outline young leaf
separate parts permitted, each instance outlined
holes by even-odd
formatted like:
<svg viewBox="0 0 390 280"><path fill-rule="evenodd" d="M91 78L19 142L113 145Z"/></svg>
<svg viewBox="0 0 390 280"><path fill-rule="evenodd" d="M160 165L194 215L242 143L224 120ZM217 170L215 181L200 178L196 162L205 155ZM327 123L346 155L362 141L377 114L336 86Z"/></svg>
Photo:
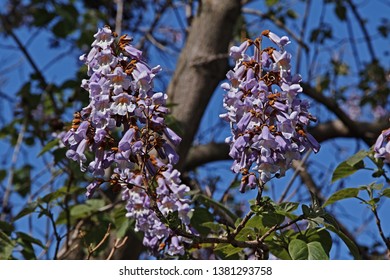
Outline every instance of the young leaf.
<svg viewBox="0 0 390 280"><path fill-rule="evenodd" d="M358 196L359 190L360 189L354 188L347 188L340 190L330 196L328 200L323 204L323 207L332 204L337 201Z"/></svg>

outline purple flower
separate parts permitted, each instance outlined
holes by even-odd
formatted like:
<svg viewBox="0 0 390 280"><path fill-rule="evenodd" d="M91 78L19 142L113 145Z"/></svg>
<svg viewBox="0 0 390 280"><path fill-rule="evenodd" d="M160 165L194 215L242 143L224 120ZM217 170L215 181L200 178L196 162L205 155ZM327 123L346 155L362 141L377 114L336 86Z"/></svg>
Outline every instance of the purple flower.
<svg viewBox="0 0 390 280"><path fill-rule="evenodd" d="M161 214L166 218L175 213L183 230L190 232L190 219L191 209L188 194L189 188L181 183L180 173L172 166L180 160L174 148L182 139L166 125L165 120L168 110L166 105L167 95L161 92L155 92L153 80L161 70L161 66L151 67L142 59L142 52L130 44L132 39L125 35L116 40L110 28L104 27L97 32L90 52L79 57L88 67L89 79L84 79L81 85L89 94L90 103L75 115L71 129L61 135L63 144L68 147L67 157L79 163L81 171L86 171L86 165L94 180L87 187L86 195L89 199L98 187L105 182L123 189L122 197L126 202L126 216L135 219L135 230L144 233L143 244L154 252L165 249L165 253L173 255L184 253L184 244L191 242L176 235L165 222L157 218ZM103 179L107 168L114 171L109 180ZM91 153L92 157L84 155L87 151ZM118 131L123 136L118 139ZM161 244L170 244L165 247Z"/></svg>
<svg viewBox="0 0 390 280"><path fill-rule="evenodd" d="M382 158L385 163L390 163L390 128L388 129L382 131L382 132L377 139L375 144L374 147L374 154L375 158Z"/></svg>
<svg viewBox="0 0 390 280"><path fill-rule="evenodd" d="M291 55L283 49L290 41L286 36L280 37L266 29L262 34L270 39L279 49L266 49L259 53L261 40L251 41L255 50L252 56L248 55L249 46L244 42L238 47L231 48L231 55L235 60L236 64L233 70L229 70L227 74L228 82L221 85L226 92L223 105L227 112L219 116L229 122L232 135L225 140L230 144L230 156L234 159L232 171L243 175L240 190L243 193L247 187L254 188L257 183L264 184L277 174L282 177L290 167L293 159L298 159L301 153L311 148L317 153L320 146L313 136L308 133L306 126L315 119L308 111L309 105L307 101L298 99L298 94L303 91L299 83L302 77L291 74ZM249 171L257 171L258 175Z"/></svg>
<svg viewBox="0 0 390 280"><path fill-rule="evenodd" d="M114 41L114 37L112 36L112 32L110 28L106 27L99 29L97 33L94 35L95 39L95 41L90 45L93 47L97 46L103 49L107 49Z"/></svg>

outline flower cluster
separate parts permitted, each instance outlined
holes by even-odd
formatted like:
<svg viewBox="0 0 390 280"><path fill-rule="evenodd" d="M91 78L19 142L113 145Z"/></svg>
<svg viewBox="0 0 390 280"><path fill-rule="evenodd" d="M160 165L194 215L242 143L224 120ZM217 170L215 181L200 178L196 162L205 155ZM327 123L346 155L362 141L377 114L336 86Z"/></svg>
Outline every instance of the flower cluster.
<svg viewBox="0 0 390 280"><path fill-rule="evenodd" d="M390 163L390 128L387 129L382 131L382 132L377 139L375 144L374 147L374 154L375 158L382 158L385 163Z"/></svg>
<svg viewBox="0 0 390 280"><path fill-rule="evenodd" d="M227 112L219 116L230 123L232 135L225 140L230 144L230 155L234 160L232 171L243 174L240 191L245 192L246 187L253 188L263 185L274 176L284 176L286 170L291 167L292 160L300 158L301 154L311 148L315 153L320 149L320 145L307 130L308 123L317 120L308 112L309 106L308 101L299 99L298 95L302 88L299 83L301 79L300 75L291 75L291 54L285 51L284 47L291 42L286 36L281 38L266 29L257 40L247 40L239 46L235 46L230 49L230 55L235 61L235 67L227 73L228 82L221 85L226 92L223 103ZM262 49L262 39L267 36L276 46ZM252 55L246 54L251 47L255 48Z"/></svg>
<svg viewBox="0 0 390 280"><path fill-rule="evenodd" d="M144 61L141 51L131 45L132 38L124 35L119 38L107 25L94 35L95 40L89 53L79 58L87 65L89 79L82 80L82 87L89 92L90 104L75 114L71 129L62 138L63 143L69 148L65 156L79 163L82 171L90 171L95 179L87 188L87 197L91 197L97 188L107 181L112 186L123 190L123 198L126 202L127 216L136 219L135 229L144 232L144 245L155 251L165 251L170 254L184 254L183 239L177 236L171 226L172 218L181 230L189 230L190 201L185 194L190 190L186 185L181 184L178 171L172 167L179 159L173 147L179 144L181 140L165 123L164 119L168 111L166 104L167 94L153 91L153 79L160 70L160 66L152 68ZM114 169L110 179L104 179L107 168ZM86 154L88 150L94 157L89 163Z"/></svg>

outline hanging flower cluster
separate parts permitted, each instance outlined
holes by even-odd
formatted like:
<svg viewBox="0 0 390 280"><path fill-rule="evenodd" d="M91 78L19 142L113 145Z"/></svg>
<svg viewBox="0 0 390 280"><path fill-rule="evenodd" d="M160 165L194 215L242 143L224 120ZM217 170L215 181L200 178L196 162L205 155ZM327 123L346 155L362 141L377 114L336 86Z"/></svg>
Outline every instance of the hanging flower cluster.
<svg viewBox="0 0 390 280"><path fill-rule="evenodd" d="M70 148L65 156L79 163L82 171L90 171L95 179L87 188L87 197L91 197L96 189L107 181L114 187L120 187L123 191L122 197L126 202L127 216L136 219L135 229L144 233L143 244L155 251L165 251L170 254L184 254L184 239L176 235L168 223L175 223L178 228L188 231L190 207L190 202L186 195L190 188L180 183L180 173L172 167L180 160L173 147L178 145L182 139L163 122L168 111L166 104L167 94L153 91L153 79L160 70L160 66L150 68L142 57L142 52L131 45L132 38L125 35L119 37L107 26L97 31L90 53L79 57L88 67L88 79L82 81L82 87L89 92L90 104L79 112L75 113L72 127L62 138L63 143ZM113 172L109 180L104 179L106 168L112 168ZM85 151L91 152L94 158L89 162Z"/></svg>
<svg viewBox="0 0 390 280"><path fill-rule="evenodd" d="M266 29L257 40L247 40L239 46L235 46L230 49L230 55L235 61L235 67L227 73L228 82L221 85L226 92L223 103L227 112L219 116L230 123L232 135L225 140L230 144L230 155L234 160L232 168L233 172L243 174L240 191L245 193L246 187L255 188L264 184L274 176L284 176L286 170L291 167L292 160L299 159L301 154L311 148L315 153L320 149L320 145L311 134L307 132L307 127L310 122L317 120L308 112L309 106L308 101L299 99L298 95L302 88L299 83L301 79L300 75L291 75L291 54L285 51L284 47L290 43L289 38L285 36L281 38ZM268 37L276 46L262 49L262 41L263 37ZM254 50L252 55L246 54L251 46Z"/></svg>
<svg viewBox="0 0 390 280"><path fill-rule="evenodd" d="M390 128L387 129L382 131L382 132L377 139L375 144L374 147L374 154L375 158L382 158L384 163L390 163Z"/></svg>

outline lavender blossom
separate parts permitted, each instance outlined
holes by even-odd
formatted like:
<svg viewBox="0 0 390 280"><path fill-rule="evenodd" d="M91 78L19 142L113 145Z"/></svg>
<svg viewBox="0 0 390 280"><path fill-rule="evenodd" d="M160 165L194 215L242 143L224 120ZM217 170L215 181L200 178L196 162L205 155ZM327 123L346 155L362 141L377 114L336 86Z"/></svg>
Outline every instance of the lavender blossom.
<svg viewBox="0 0 390 280"><path fill-rule="evenodd" d="M161 92L155 92L153 82L161 67L150 67L143 59L142 52L129 43L133 40L126 35L119 38L106 26L97 32L90 52L80 58L88 67L89 79L83 80L81 86L89 92L90 103L80 111L76 113L70 130L62 136L62 141L69 149L65 156L78 162L82 171L89 171L95 179L87 188L86 196L90 198L97 189L105 183L123 190L122 197L126 202L127 217L135 219L135 230L144 233L143 244L156 253L164 252L171 255L184 254L184 248L189 241L178 235L171 228L173 223L184 231L191 232L189 225L191 208L187 194L190 188L180 183L180 173L171 165L177 163L179 158L174 149L182 139L165 124L165 118L168 113L166 105L167 95ZM111 167L113 171L110 179L105 178L106 169ZM177 220L172 222L170 217L177 217ZM87 153L92 153L90 162Z"/></svg>
<svg viewBox="0 0 390 280"><path fill-rule="evenodd" d="M290 167L293 159L299 159L302 153L310 149L317 153L321 146L307 130L307 125L316 119L308 111L310 103L297 97L303 88L298 84L301 80L300 75L291 75L291 54L285 51L284 47L291 42L286 36L281 37L267 30L262 32L262 37L268 37L278 48L267 48L261 51L261 38L253 41L249 40L243 43L238 47L231 47L230 56L235 60L235 67L227 73L228 82L221 85L226 92L223 103L226 113L220 115L220 117L230 123L232 135L225 140L230 146L230 155L234 160L232 167L233 172L243 174L240 191L244 193L247 187L253 189L266 183L275 176L283 176ZM255 49L252 56L247 53L251 45ZM257 175L252 171L256 171Z"/></svg>
<svg viewBox="0 0 390 280"><path fill-rule="evenodd" d="M386 163L390 163L390 128L388 129L382 131L382 132L377 139L375 144L374 147L374 154L375 158L381 158Z"/></svg>

